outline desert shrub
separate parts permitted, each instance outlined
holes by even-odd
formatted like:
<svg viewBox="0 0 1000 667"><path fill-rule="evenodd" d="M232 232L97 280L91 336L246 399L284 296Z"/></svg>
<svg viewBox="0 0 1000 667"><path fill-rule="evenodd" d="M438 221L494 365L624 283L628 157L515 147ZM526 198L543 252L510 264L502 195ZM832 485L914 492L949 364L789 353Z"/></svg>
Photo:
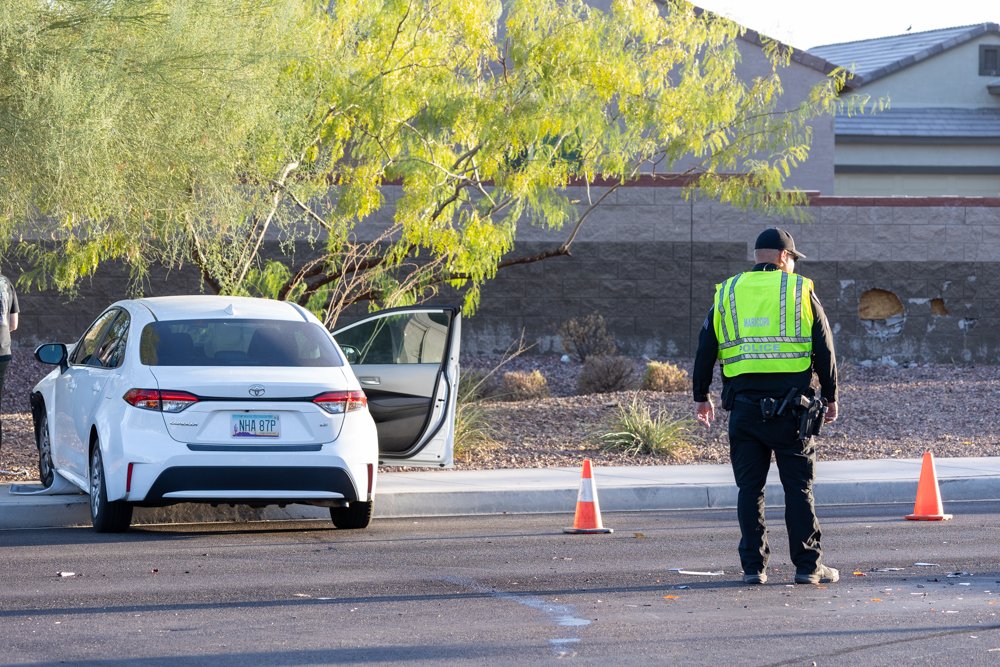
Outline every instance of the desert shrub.
<svg viewBox="0 0 1000 667"><path fill-rule="evenodd" d="M462 368L460 372L459 395L459 401L463 400L476 401L491 400L497 398L500 392L500 382L494 369L468 368Z"/></svg>
<svg viewBox="0 0 1000 667"><path fill-rule="evenodd" d="M455 419L454 456L459 461L469 461L473 459L479 454L499 446L495 438L488 412L481 402L466 402L457 404Z"/></svg>
<svg viewBox="0 0 1000 667"><path fill-rule="evenodd" d="M689 386L687 371L669 362L650 361L645 368L640 387L645 390L664 392L676 392L685 391Z"/></svg>
<svg viewBox="0 0 1000 667"><path fill-rule="evenodd" d="M559 331L565 351L582 362L593 356L611 356L617 354L617 346L612 336L607 330L603 316L597 312L582 318L574 318L564 322Z"/></svg>
<svg viewBox="0 0 1000 667"><path fill-rule="evenodd" d="M658 411L654 414L651 408L636 395L629 403L620 405L617 413L607 425L608 431L598 437L605 449L617 451L630 455L651 454L663 456L675 456L693 444L696 421L689 416L680 416L664 411Z"/></svg>
<svg viewBox="0 0 1000 667"><path fill-rule="evenodd" d="M455 421L454 455L457 460L468 461L472 459L478 454L500 445L494 438L494 430L487 411L483 404L484 398L484 389L488 387L489 373L475 369L461 371L457 399Z"/></svg>
<svg viewBox="0 0 1000 667"><path fill-rule="evenodd" d="M530 372L518 371L507 372L503 374L500 392L502 398L511 401L521 401L549 397L549 390L546 378L538 369Z"/></svg>
<svg viewBox="0 0 1000 667"><path fill-rule="evenodd" d="M533 347L525 343L523 331L521 336L510 344L499 360L490 367L474 366L463 366L460 372L459 392L458 401L481 402L485 400L495 400L502 397L503 383L499 373L501 369Z"/></svg>
<svg viewBox="0 0 1000 667"><path fill-rule="evenodd" d="M595 356L589 358L585 361L578 378L578 394L604 393L627 390L635 387L635 364L630 358L619 356Z"/></svg>

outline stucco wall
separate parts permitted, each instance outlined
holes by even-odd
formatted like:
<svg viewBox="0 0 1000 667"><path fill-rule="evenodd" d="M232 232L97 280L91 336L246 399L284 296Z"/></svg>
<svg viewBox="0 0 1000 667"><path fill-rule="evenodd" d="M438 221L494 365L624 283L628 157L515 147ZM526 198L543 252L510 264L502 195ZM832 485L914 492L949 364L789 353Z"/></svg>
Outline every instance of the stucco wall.
<svg viewBox="0 0 1000 667"><path fill-rule="evenodd" d="M834 174L835 138L833 114L814 119L810 124L812 136L809 158L796 168L786 183L787 187L829 193L834 192ZM784 94L776 106L780 110L795 109L806 99L813 88L826 80L826 73L799 60L793 59L788 66L779 71ZM756 41L740 40L743 62L736 68L741 80L748 81L770 71L770 64ZM800 54L809 62L819 61L806 54Z"/></svg>
<svg viewBox="0 0 1000 667"><path fill-rule="evenodd" d="M836 192L845 194L863 196L880 196L890 193L898 195L923 196L924 193L931 192L957 196L982 196L989 194L1000 197L1000 176L956 174L900 174L839 174L836 180Z"/></svg>

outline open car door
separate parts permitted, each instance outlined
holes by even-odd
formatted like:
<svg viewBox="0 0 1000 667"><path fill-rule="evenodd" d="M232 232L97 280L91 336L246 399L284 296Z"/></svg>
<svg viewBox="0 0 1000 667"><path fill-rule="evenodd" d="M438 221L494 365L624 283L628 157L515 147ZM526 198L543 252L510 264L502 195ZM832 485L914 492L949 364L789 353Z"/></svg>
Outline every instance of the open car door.
<svg viewBox="0 0 1000 667"><path fill-rule="evenodd" d="M446 467L452 465L459 366L460 310L452 307L417 306L383 310L332 333L346 356L368 398L368 407L377 426L381 464Z"/></svg>

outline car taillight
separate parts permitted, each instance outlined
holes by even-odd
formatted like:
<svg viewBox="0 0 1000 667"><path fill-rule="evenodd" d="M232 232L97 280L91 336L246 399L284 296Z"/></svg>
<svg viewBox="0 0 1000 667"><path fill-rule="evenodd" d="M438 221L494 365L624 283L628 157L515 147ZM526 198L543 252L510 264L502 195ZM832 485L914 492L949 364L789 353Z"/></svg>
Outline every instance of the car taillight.
<svg viewBox="0 0 1000 667"><path fill-rule="evenodd" d="M367 398L364 392L360 390L327 392L314 397L312 401L327 412L333 414L341 414L352 411L363 409L367 407Z"/></svg>
<svg viewBox="0 0 1000 667"><path fill-rule="evenodd" d="M187 392L170 390L138 389L132 388L124 394L123 399L131 405L144 409L174 413L182 411L199 400L196 396Z"/></svg>

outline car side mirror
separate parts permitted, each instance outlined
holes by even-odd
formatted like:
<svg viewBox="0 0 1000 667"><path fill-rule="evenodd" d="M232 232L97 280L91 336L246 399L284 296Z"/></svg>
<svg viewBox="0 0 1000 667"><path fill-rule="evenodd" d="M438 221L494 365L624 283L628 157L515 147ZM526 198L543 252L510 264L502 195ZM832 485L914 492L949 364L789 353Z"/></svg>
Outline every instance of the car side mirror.
<svg viewBox="0 0 1000 667"><path fill-rule="evenodd" d="M360 351L357 347L350 345L341 345L341 348L349 364L353 365L360 362Z"/></svg>
<svg viewBox="0 0 1000 667"><path fill-rule="evenodd" d="M52 365L57 365L63 370L68 369L68 353L66 345L62 343L50 343L41 345L35 349L34 355L37 360L42 363Z"/></svg>

